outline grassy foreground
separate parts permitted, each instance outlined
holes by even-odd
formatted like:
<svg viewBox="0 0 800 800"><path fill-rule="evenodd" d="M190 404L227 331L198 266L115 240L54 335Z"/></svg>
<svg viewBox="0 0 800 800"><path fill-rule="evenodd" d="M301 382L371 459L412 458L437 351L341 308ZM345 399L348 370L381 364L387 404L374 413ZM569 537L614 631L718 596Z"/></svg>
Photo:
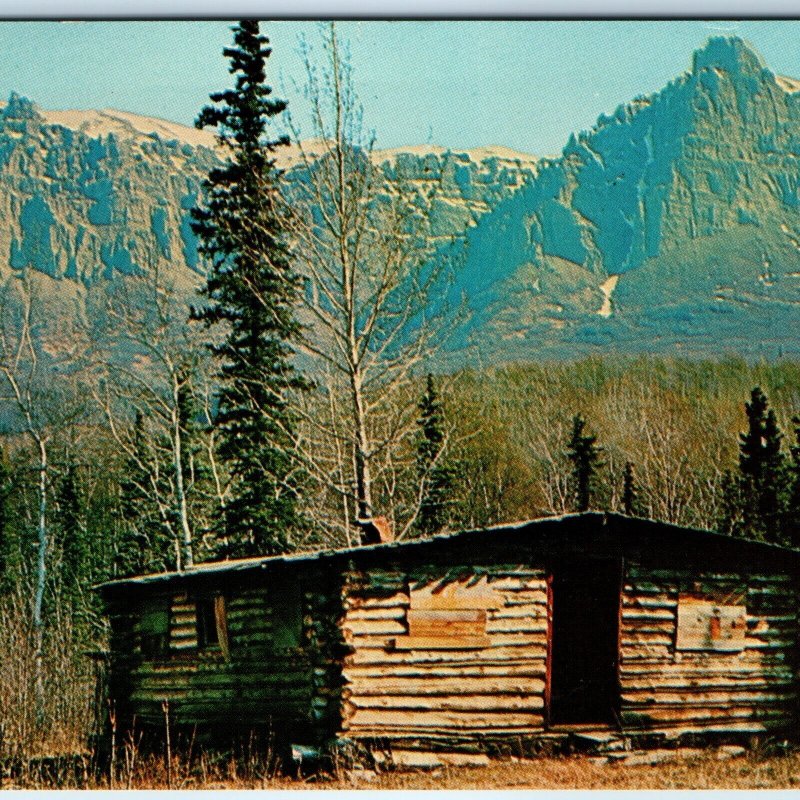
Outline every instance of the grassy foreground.
<svg viewBox="0 0 800 800"><path fill-rule="evenodd" d="M338 776L316 775L301 780L265 775L255 766L232 761L209 763L201 756L189 771L175 759L168 774L164 760L150 757L119 771L112 788L127 789L323 789L327 790L512 789L598 789L621 790L666 789L736 789L743 790L800 788L800 752L778 755L750 752L734 758L723 758L713 749L698 756L682 757L652 765L611 763L585 756L576 756L517 761L496 761L481 767L441 767L431 771L377 773L365 771L342 771ZM63 774L46 776L30 774L3 780L3 788L110 788L108 778L100 780Z"/></svg>

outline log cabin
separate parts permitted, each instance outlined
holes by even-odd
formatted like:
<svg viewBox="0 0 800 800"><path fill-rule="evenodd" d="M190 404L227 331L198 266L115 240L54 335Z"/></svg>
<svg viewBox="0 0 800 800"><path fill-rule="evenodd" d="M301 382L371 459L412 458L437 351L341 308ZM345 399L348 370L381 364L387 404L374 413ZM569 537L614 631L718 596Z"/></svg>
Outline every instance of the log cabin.
<svg viewBox="0 0 800 800"><path fill-rule="evenodd" d="M346 744L367 753L406 749L535 753L565 739L619 737L661 743L695 737L735 738L792 733L797 721L798 552L777 546L610 513L590 512L435 536L429 539L364 545L340 550L209 563L182 572L142 576L105 583L101 588L111 625L109 690L119 718L163 728L167 705L171 723L227 735L236 730L269 728L284 741L321 749Z"/></svg>

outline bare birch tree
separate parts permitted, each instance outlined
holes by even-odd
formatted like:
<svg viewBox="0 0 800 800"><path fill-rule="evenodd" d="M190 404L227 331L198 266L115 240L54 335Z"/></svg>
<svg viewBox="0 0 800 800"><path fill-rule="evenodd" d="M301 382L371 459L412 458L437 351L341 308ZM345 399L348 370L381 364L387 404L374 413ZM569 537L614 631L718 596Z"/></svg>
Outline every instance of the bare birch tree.
<svg viewBox="0 0 800 800"><path fill-rule="evenodd" d="M312 65L312 52L306 49L307 91L313 125L313 149L304 144L297 129L292 128L301 163L285 183L293 252L305 283L305 350L325 377L318 387L325 399L320 408L328 408L329 415L306 414L311 445L306 451L310 472L341 497L344 515L353 510L357 524L371 521L376 513L376 486L386 467L396 468L395 456L413 432L418 390L409 389L444 337L445 308L434 303L433 290L443 286L445 260L434 262L427 203L396 163L391 181L375 163L372 138L364 133L361 109L353 86L351 68L333 23L323 30L324 67L319 71ZM321 439L332 441L334 465L319 460L321 449L313 443ZM413 522L413 511L402 520L392 518L398 537L405 534ZM351 520L342 521L349 539ZM380 510L394 518L394 507ZM391 487L393 479L388 473L386 485Z"/></svg>
<svg viewBox="0 0 800 800"><path fill-rule="evenodd" d="M107 304L103 334L98 339L97 356L103 378L92 391L106 418L111 435L130 463L135 466L137 475L127 476L153 504L166 534L174 545L177 569L192 568L195 558L197 520L192 519L190 497L199 491L194 462L187 450L188 424L182 407L188 398L194 398L203 413L211 413L213 390L209 376L211 369L197 327L187 324L188 308L180 291L160 274L156 265L142 275L130 278L114 292ZM213 495L216 502L221 502L225 495L224 479L216 468ZM131 413L140 415L140 431L130 424ZM213 440L202 444L210 452L213 465ZM142 433L147 437L147 447L139 446Z"/></svg>

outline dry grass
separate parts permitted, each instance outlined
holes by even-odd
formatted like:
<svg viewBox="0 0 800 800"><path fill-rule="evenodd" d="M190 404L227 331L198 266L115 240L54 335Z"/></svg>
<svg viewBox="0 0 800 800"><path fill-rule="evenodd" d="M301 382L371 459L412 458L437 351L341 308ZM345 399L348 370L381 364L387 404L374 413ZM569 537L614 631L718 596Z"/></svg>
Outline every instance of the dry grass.
<svg viewBox="0 0 800 800"><path fill-rule="evenodd" d="M751 753L735 758L722 760L711 750L701 756L648 766L597 763L585 756L577 756L519 761L497 761L486 767L444 767L431 772L402 772L379 774L354 770L337 778L324 774L296 780L276 776L256 763L248 764L229 758L213 758L199 753L189 766L174 758L168 777L164 759L152 756L135 764L133 770L120 769L114 788L129 789L333 789L409 790L430 789L600 789L623 790L664 789L787 789L800 787L800 753L772 756ZM5 782L4 787L35 788L109 788L108 779L88 779L62 772L58 777L29 774L26 779Z"/></svg>
<svg viewBox="0 0 800 800"><path fill-rule="evenodd" d="M18 758L25 759L48 754L85 751L88 737L95 731L97 719L97 665L80 652L76 644L75 617L70 605L56 602L45 631L43 646L43 672L44 696L43 721L37 723L35 696L35 635L31 624L30 593L19 585L0 598L0 758Z"/></svg>
<svg viewBox="0 0 800 800"><path fill-rule="evenodd" d="M800 787L800 754L762 758L752 754L734 759L718 760L710 753L700 758L648 766L630 766L594 763L584 756L539 759L521 762L498 762L488 767L470 768L446 768L434 773L398 773L381 776L369 782L354 778L345 782L327 783L323 788L349 789L355 786L373 789L533 789L541 790L562 789L598 789L621 790L670 789L786 789Z"/></svg>

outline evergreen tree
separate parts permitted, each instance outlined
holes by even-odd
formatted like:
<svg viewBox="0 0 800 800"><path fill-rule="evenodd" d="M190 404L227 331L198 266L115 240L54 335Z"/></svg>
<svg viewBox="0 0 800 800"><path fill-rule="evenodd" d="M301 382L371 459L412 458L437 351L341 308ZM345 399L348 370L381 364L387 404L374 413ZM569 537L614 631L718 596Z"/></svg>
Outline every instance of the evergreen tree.
<svg viewBox="0 0 800 800"><path fill-rule="evenodd" d="M13 543L10 507L10 498L12 487L12 471L4 449L0 445L0 591L8 585L11 570L14 560L12 553Z"/></svg>
<svg viewBox="0 0 800 800"><path fill-rule="evenodd" d="M61 540L62 568L62 578L68 594L75 596L79 591L81 581L88 577L83 573L87 563L87 551L85 533L82 516L82 508L74 462L70 459L65 473L56 486L56 503Z"/></svg>
<svg viewBox="0 0 800 800"><path fill-rule="evenodd" d="M221 364L219 408L215 422L220 432L220 457L227 462L233 481L231 502L226 506L224 524L228 555L272 554L289 550L291 531L299 525L297 502L301 479L293 453L293 421L287 395L305 385L291 364L291 342L300 334L294 311L300 283L292 270L280 214L274 151L288 140L267 138L270 120L285 110L285 102L269 98L273 90L265 84L265 60L272 52L256 21L241 21L234 29L234 47L223 50L237 83L234 88L210 95L213 104L203 108L196 122L197 128L216 127L220 142L227 150L229 156L223 167L212 170L205 184L206 206L193 210L193 229L200 238L200 251L212 264L204 294L208 303L193 315L210 326L225 323L225 339L210 348Z"/></svg>
<svg viewBox="0 0 800 800"><path fill-rule="evenodd" d="M634 470L632 462L628 461L625 464L623 476L623 494L622 499L624 514L631 516L641 516L641 511L637 488L635 480Z"/></svg>
<svg viewBox="0 0 800 800"><path fill-rule="evenodd" d="M573 419L572 433L568 444L567 455L572 465L571 476L572 491L574 500L574 507L577 512L582 512L588 510L591 504L596 474L601 465L600 458L601 448L596 446L596 435L589 433L586 429L586 421L582 415L578 414Z"/></svg>
<svg viewBox="0 0 800 800"><path fill-rule="evenodd" d="M794 443L790 448L791 461L788 466L788 493L784 532L784 542L790 546L800 549L800 416L794 416L791 421L794 428Z"/></svg>
<svg viewBox="0 0 800 800"><path fill-rule="evenodd" d="M781 450L782 435L778 427L774 410L770 409L766 395L758 386L752 390L750 402L745 404L748 425L747 430L740 435L740 454L739 458L741 509L741 533L748 537L773 542L781 542L784 519L786 474L784 455Z"/></svg>
<svg viewBox="0 0 800 800"><path fill-rule="evenodd" d="M418 418L419 432L417 447L417 463L419 480L425 483L416 524L417 530L423 535L429 535L439 530L448 523L448 509L453 495L454 472L451 466L443 461L444 434L445 420L443 407L436 391L432 375L428 373L425 391L419 403L420 418Z"/></svg>

